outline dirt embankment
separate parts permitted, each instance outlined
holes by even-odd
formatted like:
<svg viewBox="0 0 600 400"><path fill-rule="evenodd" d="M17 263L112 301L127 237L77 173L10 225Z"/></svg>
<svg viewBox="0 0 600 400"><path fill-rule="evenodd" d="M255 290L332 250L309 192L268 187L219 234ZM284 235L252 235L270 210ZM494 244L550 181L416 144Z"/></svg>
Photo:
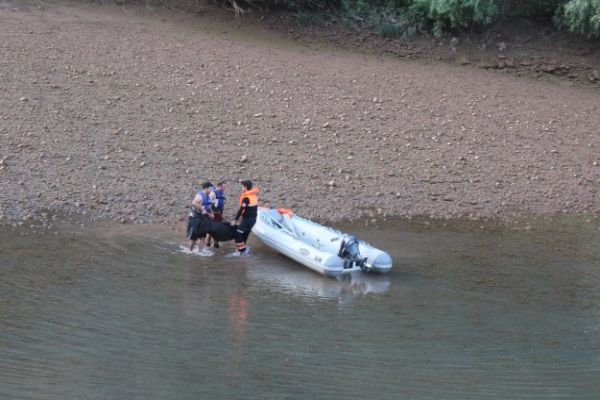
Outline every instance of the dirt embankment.
<svg viewBox="0 0 600 400"><path fill-rule="evenodd" d="M424 62L443 62L497 71L511 75L570 85L585 86L600 90L600 41L556 30L549 22L544 23L521 19L502 20L480 33L474 32L457 33L440 38L436 38L429 34L419 35L409 40L382 37L371 28L358 29L349 27L334 17L318 26L302 26L297 23L293 14L270 14L259 18L262 24L286 37L302 43L327 44L343 49L364 50L408 60L420 60Z"/></svg>
<svg viewBox="0 0 600 400"><path fill-rule="evenodd" d="M183 218L195 189L202 180L252 178L263 190L263 196L273 204L289 206L306 216L337 220L365 216L489 217L531 213L599 213L600 143L600 95L594 90L558 86L473 68L387 59L356 54L316 50L221 27L209 16L192 16L131 7L62 5L50 2L44 9L3 2L0 6L2 31L0 71L0 220L12 222L38 218L44 209L63 210L126 222L169 222Z"/></svg>

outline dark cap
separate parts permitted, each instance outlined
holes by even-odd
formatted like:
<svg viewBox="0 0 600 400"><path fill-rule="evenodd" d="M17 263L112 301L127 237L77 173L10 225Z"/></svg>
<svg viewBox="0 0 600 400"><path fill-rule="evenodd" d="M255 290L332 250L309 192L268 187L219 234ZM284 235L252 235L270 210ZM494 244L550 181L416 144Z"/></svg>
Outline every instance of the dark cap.
<svg viewBox="0 0 600 400"><path fill-rule="evenodd" d="M213 186L211 182L207 181L202 184L202 189L211 188Z"/></svg>
<svg viewBox="0 0 600 400"><path fill-rule="evenodd" d="M249 180L241 180L240 183L248 189L252 189L253 185L251 181Z"/></svg>

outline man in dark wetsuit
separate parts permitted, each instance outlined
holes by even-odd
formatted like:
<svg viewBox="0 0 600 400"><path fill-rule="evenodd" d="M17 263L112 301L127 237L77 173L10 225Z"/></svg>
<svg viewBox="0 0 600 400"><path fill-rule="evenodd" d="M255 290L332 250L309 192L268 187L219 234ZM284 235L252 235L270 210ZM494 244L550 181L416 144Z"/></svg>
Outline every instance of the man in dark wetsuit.
<svg viewBox="0 0 600 400"><path fill-rule="evenodd" d="M212 204L210 194L212 185L209 181L202 184L202 188L196 195L192 203L187 225L186 234L187 237L190 241L189 250L193 251L195 245L198 238L203 243L206 236L206 222L213 218L211 206Z"/></svg>
<svg viewBox="0 0 600 400"><path fill-rule="evenodd" d="M256 222L259 198L258 195L259 189L253 186L252 182L248 180L241 181L242 187L242 192L239 201L239 209L232 224L237 226L237 222L241 217L241 221L236 229L235 241L237 248L237 252L233 255L241 255L247 252L246 242L254 225Z"/></svg>

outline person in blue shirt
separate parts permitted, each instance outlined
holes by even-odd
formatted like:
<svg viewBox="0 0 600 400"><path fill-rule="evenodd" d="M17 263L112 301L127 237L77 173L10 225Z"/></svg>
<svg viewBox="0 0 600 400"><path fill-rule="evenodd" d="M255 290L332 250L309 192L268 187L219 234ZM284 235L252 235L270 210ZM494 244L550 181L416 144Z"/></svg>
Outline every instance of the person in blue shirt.
<svg viewBox="0 0 600 400"><path fill-rule="evenodd" d="M187 225L186 234L187 238L190 240L189 249L192 252L197 241L200 240L201 244L204 243L207 234L206 229L206 222L214 218L212 207L211 195L212 185L209 181L202 184L202 189L197 193L192 203Z"/></svg>
<svg viewBox="0 0 600 400"><path fill-rule="evenodd" d="M211 208L214 216L213 220L216 222L223 222L223 217L224 207L227 199L225 194L226 188L226 182L220 181L217 186L212 188L211 195L212 206ZM219 243L216 239L212 238L214 241L214 247L218 248L220 247ZM207 246L211 246L211 236L207 236Z"/></svg>

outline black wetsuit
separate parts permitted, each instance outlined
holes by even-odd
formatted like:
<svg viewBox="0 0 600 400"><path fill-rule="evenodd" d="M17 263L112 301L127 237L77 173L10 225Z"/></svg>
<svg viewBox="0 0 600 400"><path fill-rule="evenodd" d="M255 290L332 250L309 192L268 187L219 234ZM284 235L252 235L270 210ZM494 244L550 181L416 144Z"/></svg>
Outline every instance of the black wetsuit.
<svg viewBox="0 0 600 400"><path fill-rule="evenodd" d="M237 227L235 237L235 241L239 250L245 249L245 244L250 234L252 229L256 222L258 207L256 206L249 206L250 202L249 198L245 197L242 201L242 205L238 211L235 218L237 221L241 216L242 220L241 222Z"/></svg>

